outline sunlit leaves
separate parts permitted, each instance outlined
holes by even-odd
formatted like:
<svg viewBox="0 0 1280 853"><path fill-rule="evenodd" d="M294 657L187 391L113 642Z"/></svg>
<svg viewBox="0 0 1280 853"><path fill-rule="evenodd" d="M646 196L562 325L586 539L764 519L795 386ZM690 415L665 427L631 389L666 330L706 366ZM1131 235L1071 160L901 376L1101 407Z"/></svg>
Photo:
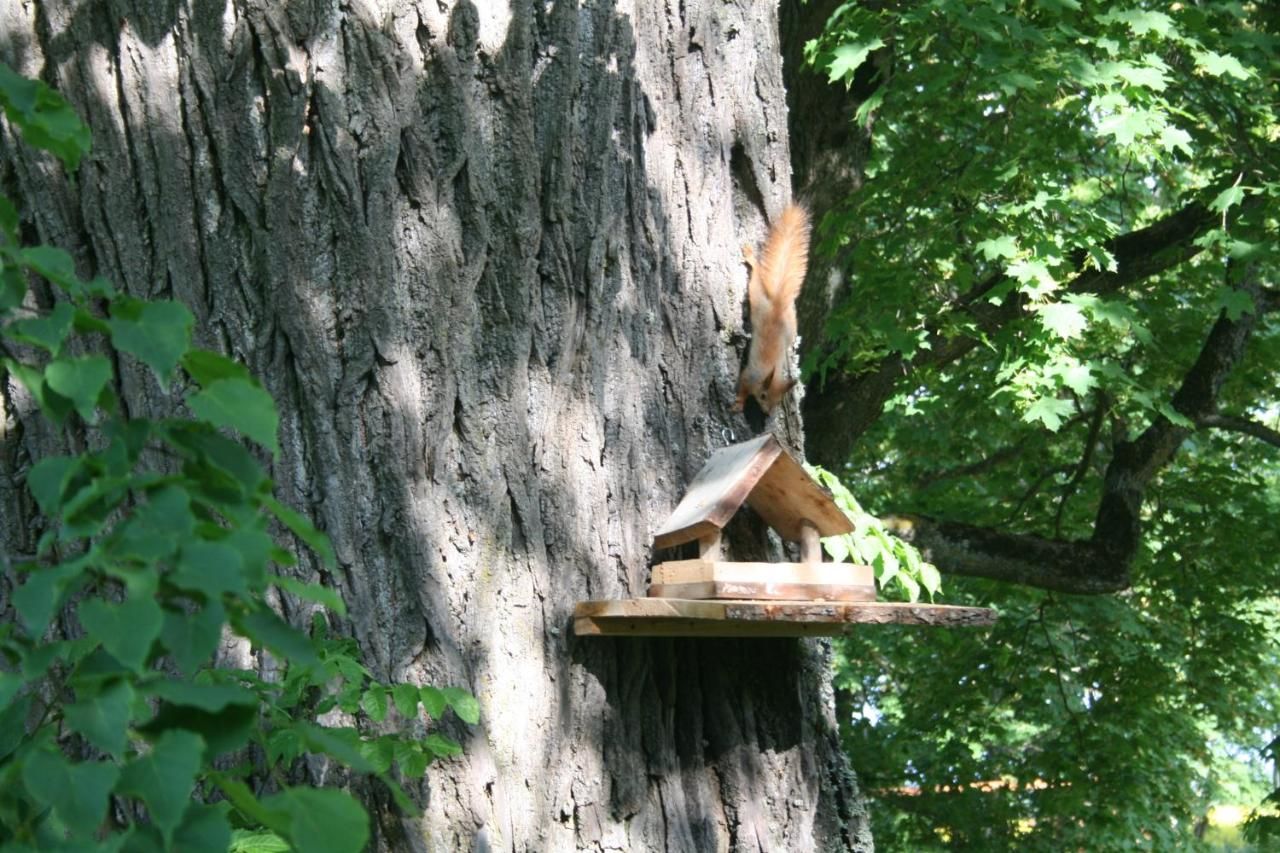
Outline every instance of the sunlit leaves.
<svg viewBox="0 0 1280 853"><path fill-rule="evenodd" d="M1225 213L1231 207L1240 203L1244 197L1245 193L1244 188L1238 185L1234 185L1219 193L1210 203L1209 207L1213 210Z"/></svg>
<svg viewBox="0 0 1280 853"><path fill-rule="evenodd" d="M862 41L858 41L842 44L834 49L828 67L829 79L833 82L842 80L851 81L855 72L866 60L873 51L884 46L884 41L877 37Z"/></svg>
<svg viewBox="0 0 1280 853"><path fill-rule="evenodd" d="M831 493L833 500L849 517L854 526L854 532L822 539L823 547L836 563L847 559L873 568L876 581L882 591L900 590L909 601L917 601L922 587L932 598L941 588L940 574L911 544L891 534L879 519L865 511L847 486L835 475L819 466L805 466Z"/></svg>
<svg viewBox="0 0 1280 853"><path fill-rule="evenodd" d="M1251 75L1238 59L1228 54L1220 54L1210 50L1194 51L1194 54L1198 69L1212 76L1219 76L1226 75L1241 80L1247 80Z"/></svg>
<svg viewBox="0 0 1280 853"><path fill-rule="evenodd" d="M887 60L859 73L877 92L870 134L866 181L827 215L825 240L847 264L850 298L830 313L824 350L805 361L816 377L881 369L911 357L917 328L969 355L934 368L920 358L883 418L860 441L842 476L866 504L1054 540L1087 540L1093 535L1109 462L1154 424L1173 423L1188 434L1144 504L1143 548L1127 594L1078 600L949 577L947 599L1008 604L991 636L894 631L843 640L841 712L851 759L876 797L877 848L928 849L1184 849L1198 844L1191 831L1226 772L1274 729L1277 618L1254 619L1258 602L1274 598L1279 503L1274 448L1243 433L1194 425L1173 401L1219 317L1237 321L1263 308L1231 285L1246 273L1274 283L1278 121L1274 88L1276 20L1264 4L1029 3L1006 6L940 1L842 11L809 53L821 74L837 46L882 39ZM1280 349L1269 314L1257 323L1246 359L1223 389L1219 409L1275 426ZM1168 246L1158 237L1208 207L1212 222ZM959 792L956 783L1017 778L1021 786ZM880 577L894 574L894 561L869 551ZM832 557L849 559L852 545L828 541ZM920 785L912 797L895 796L905 782Z"/></svg>
<svg viewBox="0 0 1280 853"><path fill-rule="evenodd" d="M1054 302L1037 305L1032 309L1038 314L1040 322L1047 331L1060 338L1066 340L1080 337L1087 327L1087 321L1082 310L1077 306L1068 302Z"/></svg>

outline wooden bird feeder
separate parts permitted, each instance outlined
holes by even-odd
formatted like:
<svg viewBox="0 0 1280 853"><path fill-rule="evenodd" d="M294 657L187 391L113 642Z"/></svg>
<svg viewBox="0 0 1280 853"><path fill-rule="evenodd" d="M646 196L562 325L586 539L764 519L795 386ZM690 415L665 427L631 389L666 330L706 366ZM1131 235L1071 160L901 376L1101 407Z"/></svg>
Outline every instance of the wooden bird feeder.
<svg viewBox="0 0 1280 853"><path fill-rule="evenodd" d="M853 532L854 526L829 495L779 443L772 434L716 450L695 478L683 500L654 537L655 551L697 541L699 558L664 562L654 567L647 598L580 602L575 609L576 635L689 636L806 636L839 634L851 623L897 623L951 625L990 625L995 612L986 608L876 602L872 567L823 561L820 538ZM729 562L721 560L721 531L745 501L784 540L799 542L800 563Z"/></svg>

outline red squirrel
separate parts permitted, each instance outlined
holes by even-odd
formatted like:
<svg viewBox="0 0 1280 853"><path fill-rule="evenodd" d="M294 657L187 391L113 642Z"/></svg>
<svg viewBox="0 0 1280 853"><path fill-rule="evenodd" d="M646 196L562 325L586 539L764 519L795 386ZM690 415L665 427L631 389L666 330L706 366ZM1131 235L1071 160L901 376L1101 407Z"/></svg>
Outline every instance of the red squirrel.
<svg viewBox="0 0 1280 853"><path fill-rule="evenodd" d="M751 245L743 245L743 256L750 269L748 297L752 329L752 338L747 362L740 375L734 411L742 411L748 396L754 397L766 413L771 413L796 383L796 378L787 379L787 369L797 330L795 303L807 270L810 230L810 215L803 206L794 203L787 205L771 228L759 262Z"/></svg>

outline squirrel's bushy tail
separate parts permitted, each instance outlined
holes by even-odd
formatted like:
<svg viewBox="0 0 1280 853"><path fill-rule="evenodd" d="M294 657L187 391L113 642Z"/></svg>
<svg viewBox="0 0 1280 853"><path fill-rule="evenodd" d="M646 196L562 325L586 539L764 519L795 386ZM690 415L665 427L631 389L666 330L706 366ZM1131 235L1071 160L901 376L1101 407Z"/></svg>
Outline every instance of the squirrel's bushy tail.
<svg viewBox="0 0 1280 853"><path fill-rule="evenodd" d="M760 273L761 281L769 301L775 305L790 305L797 298L806 274L811 225L808 211L801 205L793 203L787 205L771 229L760 263Z"/></svg>

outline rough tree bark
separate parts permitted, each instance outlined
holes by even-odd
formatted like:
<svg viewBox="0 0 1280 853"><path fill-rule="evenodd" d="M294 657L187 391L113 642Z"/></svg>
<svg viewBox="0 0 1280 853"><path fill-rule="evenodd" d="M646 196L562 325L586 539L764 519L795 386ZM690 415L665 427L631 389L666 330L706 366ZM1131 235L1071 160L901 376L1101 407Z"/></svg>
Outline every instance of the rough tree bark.
<svg viewBox="0 0 1280 853"><path fill-rule="evenodd" d="M746 428L728 415L743 336L745 273L738 250L789 197L788 133L774 7L745 0L591 3L208 0L7 2L0 11L0 59L64 92L93 129L95 151L72 184L5 137L0 177L24 206L31 237L72 249L82 267L138 295L179 297L197 313L199 343L239 356L264 380L282 408L282 453L272 470L284 501L310 514L333 538L340 570L320 579L342 590L366 663L381 677L469 687L484 707L481 726L458 731L466 756L431 768L418 793L426 809L421 823L399 819L385 802L372 802L378 850L869 850L864 805L838 742L822 644L796 641L575 640L568 629L575 600L644 594L651 530L673 506L707 454ZM3 442L5 547L22 552L38 533L17 481L57 438L10 412ZM171 404L142 372L125 372L122 396L133 412L163 413ZM284 601L286 615L306 619L299 602Z"/></svg>

